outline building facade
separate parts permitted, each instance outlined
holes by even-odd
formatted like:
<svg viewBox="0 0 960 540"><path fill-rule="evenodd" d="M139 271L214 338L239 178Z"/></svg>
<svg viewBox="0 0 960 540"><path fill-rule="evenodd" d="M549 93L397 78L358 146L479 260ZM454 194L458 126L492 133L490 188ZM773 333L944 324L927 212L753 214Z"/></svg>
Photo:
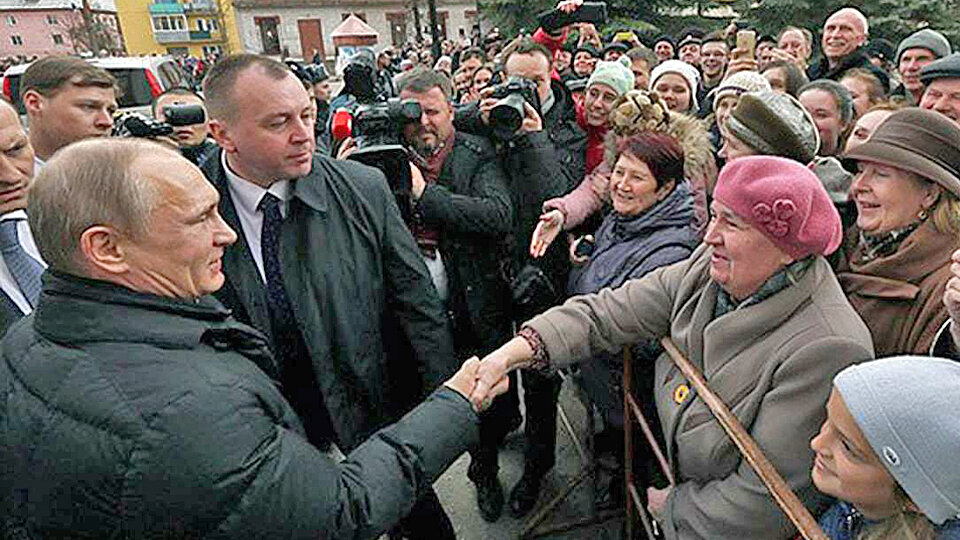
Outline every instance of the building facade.
<svg viewBox="0 0 960 540"><path fill-rule="evenodd" d="M127 40L127 49L131 55L155 54L188 55L202 57L212 53L227 54L242 51L236 26L233 7L230 0L116 0L119 19Z"/></svg>
<svg viewBox="0 0 960 540"><path fill-rule="evenodd" d="M113 0L89 0L85 3L81 0L3 0L0 4L0 57L27 57L60 54L100 53L103 49L112 54L124 54L124 39Z"/></svg>
<svg viewBox="0 0 960 540"><path fill-rule="evenodd" d="M378 46L399 46L414 39L416 32L413 13L407 0L234 0L240 39L246 52L288 56L298 58L311 58L314 48L328 59L334 58L337 52L329 35L351 14L355 14L379 33ZM462 34L469 36L476 17L476 4L474 0L437 0L437 21L441 38L455 40ZM430 35L426 2L420 2L419 11L424 35Z"/></svg>

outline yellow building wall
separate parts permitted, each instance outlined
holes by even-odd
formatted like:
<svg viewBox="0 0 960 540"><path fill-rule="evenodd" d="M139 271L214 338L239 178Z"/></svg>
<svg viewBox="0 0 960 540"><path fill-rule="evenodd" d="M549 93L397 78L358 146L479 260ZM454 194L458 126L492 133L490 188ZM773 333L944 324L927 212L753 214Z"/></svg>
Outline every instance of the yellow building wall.
<svg viewBox="0 0 960 540"><path fill-rule="evenodd" d="M224 50L224 54L242 52L242 47L236 23L235 11L230 0L214 0L223 14L219 17L213 13L186 13L188 30L197 30L196 19L217 19L222 29L211 32L211 40L193 40L188 42L156 43L149 6L153 0L115 0L120 23L127 46L127 51L131 55L165 54L170 47L186 47L191 55L197 57L203 56L203 46L220 45ZM225 33L226 40L221 37Z"/></svg>

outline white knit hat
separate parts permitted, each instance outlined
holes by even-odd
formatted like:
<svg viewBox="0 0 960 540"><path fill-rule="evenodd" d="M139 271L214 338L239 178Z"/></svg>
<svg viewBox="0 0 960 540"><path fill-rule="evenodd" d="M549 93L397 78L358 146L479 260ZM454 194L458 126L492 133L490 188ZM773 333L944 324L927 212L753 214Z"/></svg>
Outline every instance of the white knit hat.
<svg viewBox="0 0 960 540"><path fill-rule="evenodd" d="M659 78L668 73L675 73L681 75L687 83L691 98L691 112L695 112L699 110L699 105L697 100L697 96L700 77L699 71L693 66L685 62L678 60L667 60L653 69L650 78L650 84L649 89L653 90Z"/></svg>

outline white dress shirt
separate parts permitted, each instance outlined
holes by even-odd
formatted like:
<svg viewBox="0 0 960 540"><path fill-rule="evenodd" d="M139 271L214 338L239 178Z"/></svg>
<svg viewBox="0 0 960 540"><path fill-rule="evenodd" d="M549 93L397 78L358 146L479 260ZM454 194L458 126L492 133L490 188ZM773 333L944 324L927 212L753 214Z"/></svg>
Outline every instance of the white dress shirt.
<svg viewBox="0 0 960 540"><path fill-rule="evenodd" d="M263 213L257 208L266 193L270 193L281 200L281 214L286 217L290 199L293 197L293 185L291 180L276 181L267 189L242 178L232 171L228 165L225 151L221 157L228 182L228 189L239 218L243 234L259 272L262 281L266 283L261 244Z"/></svg>
<svg viewBox="0 0 960 540"><path fill-rule="evenodd" d="M26 220L27 216L25 210L17 210L0 216L0 221L12 219L22 220L17 224L18 240L20 244L24 249L27 255L35 259L45 268L47 266L40 256L28 224ZM2 257L0 257L0 287L21 311L25 315L31 314L32 309Z"/></svg>
<svg viewBox="0 0 960 540"><path fill-rule="evenodd" d="M35 155L34 162L35 166L34 171L34 176L44 167L45 163L46 162Z"/></svg>

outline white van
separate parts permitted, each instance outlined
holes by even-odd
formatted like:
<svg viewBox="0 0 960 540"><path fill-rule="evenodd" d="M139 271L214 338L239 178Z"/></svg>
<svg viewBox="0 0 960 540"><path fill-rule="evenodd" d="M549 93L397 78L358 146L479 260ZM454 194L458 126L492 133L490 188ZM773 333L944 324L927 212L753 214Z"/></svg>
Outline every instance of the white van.
<svg viewBox="0 0 960 540"><path fill-rule="evenodd" d="M87 61L110 72L117 81L120 91L118 102L120 111L133 111L152 117L150 106L154 98L170 88L186 86L185 77L177 64L171 57L163 56L154 57L121 57L91 58ZM13 65L4 73L3 84L3 92L9 101L16 104L20 113L25 114L19 99L20 78L30 64Z"/></svg>

